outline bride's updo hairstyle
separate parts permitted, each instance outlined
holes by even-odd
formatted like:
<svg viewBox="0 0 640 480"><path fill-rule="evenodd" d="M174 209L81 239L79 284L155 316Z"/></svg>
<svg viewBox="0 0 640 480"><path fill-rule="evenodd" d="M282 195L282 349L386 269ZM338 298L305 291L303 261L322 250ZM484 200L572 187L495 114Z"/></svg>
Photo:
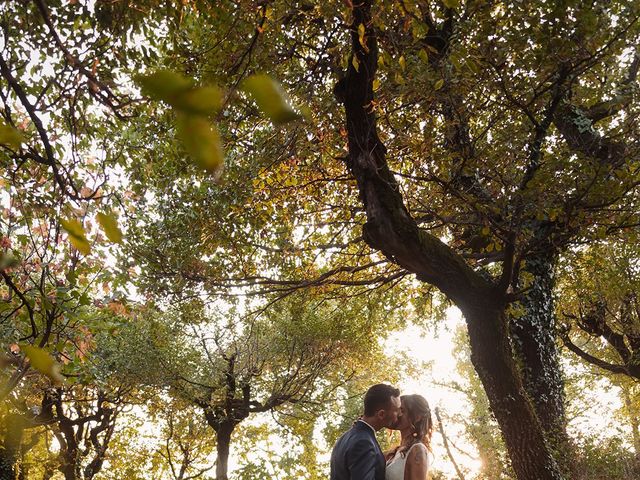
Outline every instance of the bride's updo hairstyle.
<svg viewBox="0 0 640 480"><path fill-rule="evenodd" d="M421 441L431 452L431 440L433 429L433 424L429 405L427 401L423 396L415 394L409 395L401 395L402 406L404 411L403 415L407 416L412 427L412 439L410 446Z"/></svg>

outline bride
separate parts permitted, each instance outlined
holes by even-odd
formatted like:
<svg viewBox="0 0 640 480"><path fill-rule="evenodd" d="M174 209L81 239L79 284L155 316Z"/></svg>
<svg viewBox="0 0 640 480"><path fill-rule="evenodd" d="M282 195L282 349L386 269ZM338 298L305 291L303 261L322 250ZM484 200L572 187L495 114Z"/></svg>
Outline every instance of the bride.
<svg viewBox="0 0 640 480"><path fill-rule="evenodd" d="M428 475L430 443L432 432L432 422L429 404L423 396L415 395L401 395L401 409L402 415L394 428L401 432L401 441L400 445L386 454L387 459L385 480L426 480Z"/></svg>

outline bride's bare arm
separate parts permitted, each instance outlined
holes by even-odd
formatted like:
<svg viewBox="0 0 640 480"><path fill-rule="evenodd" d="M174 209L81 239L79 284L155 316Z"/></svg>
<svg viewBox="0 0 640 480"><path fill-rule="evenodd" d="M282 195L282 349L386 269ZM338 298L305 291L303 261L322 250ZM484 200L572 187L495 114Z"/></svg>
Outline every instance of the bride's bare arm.
<svg viewBox="0 0 640 480"><path fill-rule="evenodd" d="M404 473L404 480L426 480L427 478L429 462L428 456L428 452L425 446L420 443L410 450L407 456Z"/></svg>

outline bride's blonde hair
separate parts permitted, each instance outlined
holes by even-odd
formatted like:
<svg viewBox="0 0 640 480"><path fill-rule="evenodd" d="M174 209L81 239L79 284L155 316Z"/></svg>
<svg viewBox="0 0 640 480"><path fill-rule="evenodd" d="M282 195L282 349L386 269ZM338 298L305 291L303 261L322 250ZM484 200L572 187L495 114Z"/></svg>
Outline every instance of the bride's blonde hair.
<svg viewBox="0 0 640 480"><path fill-rule="evenodd" d="M401 401L404 412L403 414L408 416L413 431L412 436L411 443L407 446L407 450L416 443L421 442L431 451L431 439L433 431L433 425L430 408L428 402L422 395L415 394L409 395L401 395Z"/></svg>

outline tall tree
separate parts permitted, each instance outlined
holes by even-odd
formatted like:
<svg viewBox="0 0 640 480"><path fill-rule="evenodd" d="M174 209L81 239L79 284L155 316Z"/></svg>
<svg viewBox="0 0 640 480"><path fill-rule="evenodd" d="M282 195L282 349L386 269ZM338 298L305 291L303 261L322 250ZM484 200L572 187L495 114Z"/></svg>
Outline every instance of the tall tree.
<svg viewBox="0 0 640 480"><path fill-rule="evenodd" d="M638 297L640 277L637 267L640 256L636 230L629 230L605 241L578 250L567 256L562 265L561 301L558 306L559 313L565 320L562 335L564 343L569 350L587 362L591 363L607 372L630 377L640 381L640 301Z"/></svg>
<svg viewBox="0 0 640 480"><path fill-rule="evenodd" d="M266 412L292 413L296 409L321 412L330 404L337 388L344 385L366 365L370 368L379 351L376 335L383 325L379 320L375 299L362 299L345 309L325 299L314 300L297 296L279 302L265 310L263 305L258 315L241 316L232 308L216 311L197 302L175 307L163 314L147 312L114 339L104 355L112 361L116 374L140 384L163 389L200 411L201 421L210 427L215 435L216 463L216 479L228 479L228 461L234 432L249 416ZM354 319L357 313L362 319Z"/></svg>
<svg viewBox="0 0 640 480"><path fill-rule="evenodd" d="M189 181L189 173L178 160L173 165L185 173L185 180L170 185L160 176L149 185L156 193L157 211L172 212L163 222L144 222L134 256L146 264L143 281L162 291L179 291L199 284L213 293L234 287L285 294L299 287L326 285L392 285L411 275L437 288L462 310L468 322L473 359L501 429L518 478L557 478L570 469L563 402L563 382L555 343L554 272L559 254L573 243L586 242L637 222L637 146L635 86L638 64L636 57L637 7L633 2L603 3L589 9L575 2L514 4L466 2L404 4L390 1L349 6L342 16L330 5L317 6L270 3L260 6L250 42L238 45L233 32L213 45L240 50L238 59L202 54L188 68L204 77L230 75L226 84L239 85L245 73L268 63L299 100L307 99L314 128L304 137L299 126L278 130L248 122L252 104L228 110L226 133L230 155L227 184L218 187ZM182 48L193 58L216 31L189 30ZM331 98L332 76L343 76L334 90L346 113L346 123L340 129ZM200 233L187 239L189 246L209 245L208 255L193 258L181 232L189 228ZM414 299L430 289L411 290L416 283L405 281L406 293ZM352 178L341 173L334 157L344 158ZM247 175L255 177L251 185L234 189ZM159 231L173 241L156 243ZM256 149L264 156L246 164ZM155 142L158 152L175 151ZM278 227L270 231L267 222L276 220Z"/></svg>
<svg viewBox="0 0 640 480"><path fill-rule="evenodd" d="M554 342L553 271L559 255L568 247L637 223L637 103L636 99L638 6L632 1L599 2L586 6L579 2L391 2L353 4L288 2L197 3L197 9L181 8L175 16L139 1L140 12L123 22L131 8L123 2L99 2L93 23L123 44L124 53L152 68L163 63L198 79L227 87L219 126L229 152L226 183L216 186L200 175L173 140L172 111L149 104L140 105L140 117L122 137L124 157L148 161L125 162L133 184L131 194L145 200L131 219L132 247L123 261L128 270L132 260L141 262L140 284L145 290L184 296L203 293L229 295L267 292L285 296L302 287L314 287L332 297L345 294L343 287L396 287L396 298L411 298L423 313L434 285L462 310L468 323L473 360L501 428L518 478L559 478L568 467L559 452L567 452L561 374ZM18 34L57 59L52 100L68 99L59 80L78 76L94 101L116 116L128 110L110 93L114 68L93 69L94 47L85 58L65 44L78 39L101 45L92 34L62 36L84 4L48 7L35 1L24 14L17 1L2 10L9 33L16 17ZM17 88L30 83L21 63L29 49L14 33L10 58L2 69L10 106L21 104L36 128L25 154L11 129L6 160L41 165L61 191L77 196L74 180L57 167L78 157L57 154L30 98ZM246 75L267 66L299 101L306 101L312 126L274 127L256 117L254 103L238 89ZM154 56L127 47L126 37L133 32L149 39ZM117 129L91 130L97 122L83 124L85 133L112 140ZM334 91L346 110L346 125L339 118L332 90L336 76L341 77ZM10 128L21 126L6 107L3 114ZM118 55L106 55L107 65L119 66ZM83 9L80 18L93 22L92 10ZM344 159L350 173L346 175L336 158ZM34 89L47 92L46 80ZM159 36L150 23L168 34ZM130 71L142 69L125 62Z"/></svg>

